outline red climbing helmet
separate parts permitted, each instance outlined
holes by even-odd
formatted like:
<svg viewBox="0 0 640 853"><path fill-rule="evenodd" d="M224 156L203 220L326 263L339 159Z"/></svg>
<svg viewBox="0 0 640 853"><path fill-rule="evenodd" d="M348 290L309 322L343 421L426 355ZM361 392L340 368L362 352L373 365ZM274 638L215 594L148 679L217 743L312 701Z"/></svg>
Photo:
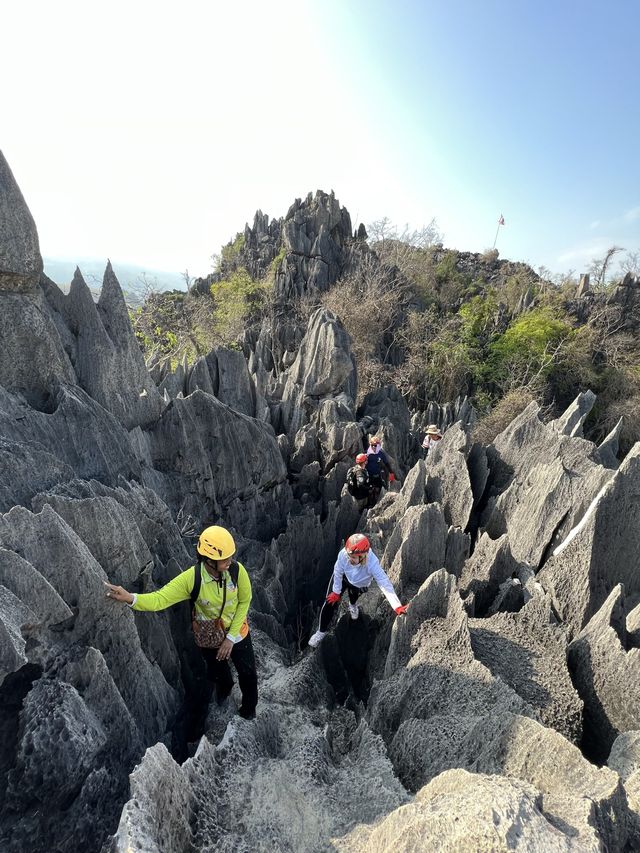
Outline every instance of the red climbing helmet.
<svg viewBox="0 0 640 853"><path fill-rule="evenodd" d="M360 464L366 462L367 460L367 456L365 453L361 453L356 456L355 460L356 464Z"/></svg>
<svg viewBox="0 0 640 853"><path fill-rule="evenodd" d="M348 538L345 544L345 549L348 555L359 555L366 554L370 549L370 544L368 538L362 534L354 534Z"/></svg>

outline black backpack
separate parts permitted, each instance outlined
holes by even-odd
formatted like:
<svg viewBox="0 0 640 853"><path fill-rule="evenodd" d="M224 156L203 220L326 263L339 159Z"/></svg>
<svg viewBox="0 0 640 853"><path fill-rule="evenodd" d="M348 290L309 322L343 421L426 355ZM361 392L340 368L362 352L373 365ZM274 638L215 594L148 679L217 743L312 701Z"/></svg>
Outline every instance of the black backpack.
<svg viewBox="0 0 640 853"><path fill-rule="evenodd" d="M202 576L201 572L202 568L202 564L199 560L194 567L194 585L190 595L192 607L194 606L198 598L201 587L202 580ZM228 571L235 586L238 587L239 565L237 561L233 560ZM225 585L225 599L226 597L226 583Z"/></svg>
<svg viewBox="0 0 640 853"><path fill-rule="evenodd" d="M346 480L348 492L356 499L361 500L368 497L370 488L369 476L367 471L358 466L354 466L348 471Z"/></svg>

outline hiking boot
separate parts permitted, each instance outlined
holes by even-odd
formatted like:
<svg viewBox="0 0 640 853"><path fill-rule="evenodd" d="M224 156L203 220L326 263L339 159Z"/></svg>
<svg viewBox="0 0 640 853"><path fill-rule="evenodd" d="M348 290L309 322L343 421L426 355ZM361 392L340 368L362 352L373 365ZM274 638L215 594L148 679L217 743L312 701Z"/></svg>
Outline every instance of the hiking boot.
<svg viewBox="0 0 640 853"><path fill-rule="evenodd" d="M307 644L313 648L317 648L326 635L326 632L317 631L316 633L311 636Z"/></svg>
<svg viewBox="0 0 640 853"><path fill-rule="evenodd" d="M359 608L357 604L349 604L348 607L349 613L352 620L357 620L359 615Z"/></svg>

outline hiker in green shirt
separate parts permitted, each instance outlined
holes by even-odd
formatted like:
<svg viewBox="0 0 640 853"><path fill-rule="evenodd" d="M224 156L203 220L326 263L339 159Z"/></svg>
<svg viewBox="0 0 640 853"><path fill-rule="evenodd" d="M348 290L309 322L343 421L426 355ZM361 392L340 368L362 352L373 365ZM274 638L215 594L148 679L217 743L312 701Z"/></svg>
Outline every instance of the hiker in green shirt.
<svg viewBox="0 0 640 853"><path fill-rule="evenodd" d="M256 665L247 619L247 615L252 595L249 577L244 566L232 559L236 549L233 537L227 530L219 526L211 526L202 531L196 548L201 561L177 576L157 591L143 594L134 594L117 585L107 584L107 597L127 604L137 611L156 611L163 610L179 602L192 599L192 623L195 640L206 662L208 679L216 688L217 700L220 705L231 692L233 681L228 662L230 658L237 672L242 699L238 714L247 719L254 719L258 699Z"/></svg>

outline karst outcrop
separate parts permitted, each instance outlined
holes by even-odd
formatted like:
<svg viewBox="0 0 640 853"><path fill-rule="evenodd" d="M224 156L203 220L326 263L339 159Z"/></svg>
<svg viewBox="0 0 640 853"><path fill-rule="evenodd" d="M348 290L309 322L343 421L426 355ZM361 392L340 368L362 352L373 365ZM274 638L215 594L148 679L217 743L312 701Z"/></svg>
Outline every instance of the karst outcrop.
<svg viewBox="0 0 640 853"><path fill-rule="evenodd" d="M473 439L474 411L464 398L414 413L393 385L358 398L358 367L340 317L318 307L302 327L277 309L243 339L241 350L216 349L191 364L146 366L132 330L122 291L109 265L96 303L78 270L68 295L43 275L35 224L6 163L0 159L0 848L10 853L85 850L89 853L235 851L425 850L634 851L640 837L637 674L640 637L638 445L620 461L615 430L599 447L583 437L582 427L594 399L585 392L558 418L545 424L535 403L522 411L486 448ZM188 604L155 614L138 613L105 597L106 580L138 593L157 589L193 561L198 530L216 522L231 528L254 586L250 620L258 665L260 698L255 721L236 716L237 689L223 704L210 703L203 737L190 740L188 705L202 692L204 669L192 637ZM290 296L330 288L369 247L333 194L318 193L294 204L282 221L259 214L244 233L243 263L257 277L276 264L275 294L281 310ZM367 535L408 611L397 618L375 585L363 596L357 621L343 609L318 650L307 647L339 547L356 530ZM372 431L381 435L401 482L365 512L344 488L346 471ZM423 460L419 444L428 422L446 429L441 443Z"/></svg>

